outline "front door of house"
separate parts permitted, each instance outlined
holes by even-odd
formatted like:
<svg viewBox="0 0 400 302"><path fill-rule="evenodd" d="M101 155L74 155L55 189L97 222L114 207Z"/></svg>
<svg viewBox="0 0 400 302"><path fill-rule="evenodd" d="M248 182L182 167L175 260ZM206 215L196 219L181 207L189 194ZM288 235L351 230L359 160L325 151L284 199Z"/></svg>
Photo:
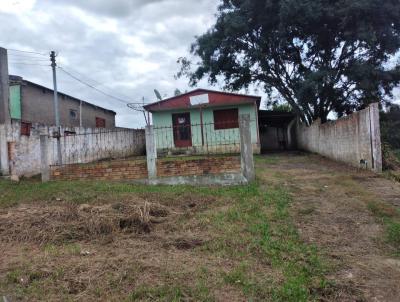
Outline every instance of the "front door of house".
<svg viewBox="0 0 400 302"><path fill-rule="evenodd" d="M172 114L173 128L174 141L175 147L188 147L192 146L191 127L190 117L190 113L181 113L177 114Z"/></svg>

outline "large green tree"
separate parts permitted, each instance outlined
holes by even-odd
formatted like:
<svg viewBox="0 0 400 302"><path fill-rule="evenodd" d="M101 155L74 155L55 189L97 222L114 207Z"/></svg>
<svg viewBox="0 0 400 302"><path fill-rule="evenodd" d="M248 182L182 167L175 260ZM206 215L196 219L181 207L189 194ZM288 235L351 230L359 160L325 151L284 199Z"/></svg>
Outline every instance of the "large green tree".
<svg viewBox="0 0 400 302"><path fill-rule="evenodd" d="M191 49L194 59L180 58L182 68L179 75L189 75L191 84L195 85L201 78L207 78L212 85L223 79L228 90L238 90L254 84L260 85L268 93L278 93L308 124L319 117L324 122L330 112L335 112L340 116L376 101L388 102L392 95L393 89L400 81L400 67L395 58L400 46L400 0L221 0L216 22L209 31L197 38Z"/></svg>
<svg viewBox="0 0 400 302"><path fill-rule="evenodd" d="M400 105L396 105L392 104L386 111L382 111L380 115L381 125L381 132L383 141L389 144L392 149L400 150Z"/></svg>

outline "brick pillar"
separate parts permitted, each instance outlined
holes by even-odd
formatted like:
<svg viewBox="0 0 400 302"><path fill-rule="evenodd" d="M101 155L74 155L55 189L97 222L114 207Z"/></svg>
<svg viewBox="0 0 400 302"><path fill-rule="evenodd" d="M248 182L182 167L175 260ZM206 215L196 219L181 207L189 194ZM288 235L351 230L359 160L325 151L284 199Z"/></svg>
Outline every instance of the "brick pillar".
<svg viewBox="0 0 400 302"><path fill-rule="evenodd" d="M157 168L156 164L157 160L157 152L154 128L152 125L147 125L145 131L146 147L147 165L148 177L149 179L153 179L157 178Z"/></svg>
<svg viewBox="0 0 400 302"><path fill-rule="evenodd" d="M48 135L40 135L40 143L41 163L41 176L42 182L48 182L50 179L50 168L48 154Z"/></svg>
<svg viewBox="0 0 400 302"><path fill-rule="evenodd" d="M243 175L249 183L255 179L255 172L253 156L253 151L251 139L250 117L249 113L245 115L240 115L239 121L240 135L241 162L241 168Z"/></svg>

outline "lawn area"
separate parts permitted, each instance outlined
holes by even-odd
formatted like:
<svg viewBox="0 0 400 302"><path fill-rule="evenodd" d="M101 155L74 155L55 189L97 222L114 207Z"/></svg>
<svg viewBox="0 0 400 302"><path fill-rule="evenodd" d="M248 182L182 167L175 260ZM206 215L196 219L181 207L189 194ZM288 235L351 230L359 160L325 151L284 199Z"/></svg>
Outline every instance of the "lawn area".
<svg viewBox="0 0 400 302"><path fill-rule="evenodd" d="M288 210L291 200L287 191L278 187L266 189L260 182L247 186L199 188L183 186L172 187L164 186L151 187L116 183L86 182L57 182L42 184L35 181L24 181L18 184L1 181L0 186L2 259L0 270L0 292L12 298L23 298L29 300L75 299L89 301L99 299L121 301L241 301L245 300L306 301L317 297L327 285L324 275L324 265L314 246L303 243L291 221Z"/></svg>
<svg viewBox="0 0 400 302"><path fill-rule="evenodd" d="M256 158L257 181L249 186L219 187L161 186L146 186L123 183L89 182L52 182L43 184L34 180L25 180L17 184L0 179L0 294L15 300L152 301L373 301L374 297L382 301L389 301L398 295L400 236L400 214L396 197L400 189L389 180L353 170L313 155L274 155Z"/></svg>

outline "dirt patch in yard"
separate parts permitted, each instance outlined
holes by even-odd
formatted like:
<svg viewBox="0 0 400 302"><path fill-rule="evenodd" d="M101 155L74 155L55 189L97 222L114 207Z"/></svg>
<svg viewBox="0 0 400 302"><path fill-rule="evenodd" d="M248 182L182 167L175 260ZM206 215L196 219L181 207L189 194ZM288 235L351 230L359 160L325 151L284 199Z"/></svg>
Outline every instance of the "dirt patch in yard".
<svg viewBox="0 0 400 302"><path fill-rule="evenodd" d="M215 201L215 197L197 197L184 194L174 198L166 195L162 197L158 194L147 194L146 198L139 197L121 202L97 205L89 204L77 204L69 202L57 201L45 204L26 204L0 211L0 236L3 242L30 242L42 245L50 243L55 244L75 241L103 239L109 237L111 241L118 234L124 233L147 234L152 233L158 224L166 224L172 227L175 220L184 215L189 215L205 209L211 203ZM159 204L161 199L164 204Z"/></svg>
<svg viewBox="0 0 400 302"><path fill-rule="evenodd" d="M399 213L400 201L400 184L366 171L360 171L315 155L276 155L278 164L259 173L265 180L272 179L289 188L294 200L291 211L302 238L307 242L314 244L326 254L333 268L332 272L328 277L332 284L324 294L327 301L398 301L400 294L400 259L395 256L396 248L386 242L385 223L371 211L371 207L382 208L379 213L385 217L391 217Z"/></svg>
<svg viewBox="0 0 400 302"><path fill-rule="evenodd" d="M60 202L54 205L41 205L33 204L20 206L10 209L5 213L0 214L0 234L2 241L11 242L16 241L37 243L41 245L49 243L60 243L77 240L91 240L102 239L108 236L113 236L117 233L124 232L131 232L139 234L151 232L153 223L151 218L158 217L159 212L164 210L159 205L150 203L143 200L136 200L122 204L96 205L84 204L80 205L69 203Z"/></svg>
<svg viewBox="0 0 400 302"><path fill-rule="evenodd" d="M23 204L0 211L0 236L1 240L0 256L0 294L5 295L13 301L63 300L69 298L86 301L111 300L130 300L135 301L172 300L176 297L198 300L196 298L224 295L228 292L240 301L244 300L241 292L234 288L229 290L223 283L217 287L221 290L215 292L208 289L207 278L213 279L219 277L220 271L234 266L230 260L225 260L211 254L199 255L201 247L212 238L196 216L206 210L208 205L213 204L216 208L222 203L220 198L217 204L215 196L196 196L183 194L172 197L171 194L141 193L121 201L104 204L75 204L62 201ZM204 285L200 282L204 277Z"/></svg>

